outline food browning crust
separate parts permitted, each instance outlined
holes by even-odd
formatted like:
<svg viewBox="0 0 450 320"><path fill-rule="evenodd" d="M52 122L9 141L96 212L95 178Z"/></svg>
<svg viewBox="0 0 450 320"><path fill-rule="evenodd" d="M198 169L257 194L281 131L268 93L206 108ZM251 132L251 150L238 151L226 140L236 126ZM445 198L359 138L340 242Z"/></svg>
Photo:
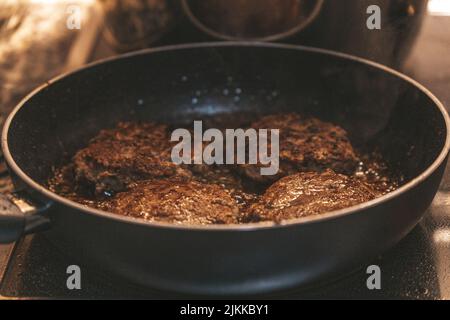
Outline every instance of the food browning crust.
<svg viewBox="0 0 450 320"><path fill-rule="evenodd" d="M259 129L280 129L280 170L276 176L260 176L260 165L175 165L171 160L171 151L174 144L170 140L170 131L168 126L158 123L142 123L122 122L112 129L102 130L87 146L76 153L68 164L56 170L54 176L49 179L48 184L51 190L63 196L88 206L122 215L153 221L160 221L179 224L233 224L266 221L278 222L301 217L320 214L348 207L371 200L395 189L399 182L389 171L381 156L375 152L361 153L353 147L346 131L340 126L311 117L291 113L265 116L255 120L237 115L236 123L248 123L248 127ZM227 123L233 123L231 116L226 115ZM222 123L219 117L208 122Z"/></svg>

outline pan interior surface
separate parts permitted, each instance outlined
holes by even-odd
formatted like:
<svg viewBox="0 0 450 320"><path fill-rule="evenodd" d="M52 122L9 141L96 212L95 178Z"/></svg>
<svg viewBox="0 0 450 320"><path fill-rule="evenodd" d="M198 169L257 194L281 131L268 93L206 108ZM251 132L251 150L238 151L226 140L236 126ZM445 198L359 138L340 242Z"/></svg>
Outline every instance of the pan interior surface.
<svg viewBox="0 0 450 320"><path fill-rule="evenodd" d="M119 121L160 121L174 125L190 125L192 121L223 113L243 112L256 115L286 112L295 112L314 116L340 125L347 130L353 143L361 147L377 147L394 170L402 172L407 183L420 175L433 164L447 146L446 116L432 97L413 83L380 67L341 55L335 55L319 50L279 45L220 45L216 44L178 47L139 53L91 66L62 78L46 86L24 101L7 123L7 149L15 163L26 175L39 184L45 184L55 167L60 166L102 129L112 127Z"/></svg>

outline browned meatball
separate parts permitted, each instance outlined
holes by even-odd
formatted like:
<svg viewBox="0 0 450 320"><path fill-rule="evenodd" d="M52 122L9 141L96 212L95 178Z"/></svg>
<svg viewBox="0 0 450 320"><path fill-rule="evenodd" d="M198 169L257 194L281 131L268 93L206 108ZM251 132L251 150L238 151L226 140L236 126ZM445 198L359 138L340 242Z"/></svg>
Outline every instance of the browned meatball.
<svg viewBox="0 0 450 320"><path fill-rule="evenodd" d="M87 147L77 152L73 159L75 176L77 182L92 186L96 195L109 195L124 190L129 183L145 179L168 177L177 175L184 176L189 176L190 172L174 164L171 160L171 148L170 137L165 125L150 123L139 124L123 122L118 124L116 128L102 131L91 141Z"/></svg>
<svg viewBox="0 0 450 320"><path fill-rule="evenodd" d="M358 162L358 158L348 138L346 131L337 125L322 121L316 118L306 117L305 118L297 114L287 114L269 115L253 123L251 126L256 129L280 129L279 144L280 166L278 175L272 176L262 176L260 173L260 165L249 165L239 166L245 175L255 181L262 182L272 182L281 177L303 171L322 171L328 168L340 173L351 174L355 169Z"/></svg>
<svg viewBox="0 0 450 320"><path fill-rule="evenodd" d="M337 174L331 170L327 170L321 173L311 172L300 173L282 178L267 189L258 202L250 207L250 208L243 221L279 221L313 215L324 213L348 207L371 200L380 195L368 185L353 177Z"/></svg>
<svg viewBox="0 0 450 320"><path fill-rule="evenodd" d="M128 216L146 219L146 220L199 225L214 224L234 224L239 222L239 209L235 200L226 189L216 184L206 184L196 181L188 181L175 179L168 179L166 180L142 181L135 183L125 192L119 193L111 200L106 203L102 209Z"/></svg>

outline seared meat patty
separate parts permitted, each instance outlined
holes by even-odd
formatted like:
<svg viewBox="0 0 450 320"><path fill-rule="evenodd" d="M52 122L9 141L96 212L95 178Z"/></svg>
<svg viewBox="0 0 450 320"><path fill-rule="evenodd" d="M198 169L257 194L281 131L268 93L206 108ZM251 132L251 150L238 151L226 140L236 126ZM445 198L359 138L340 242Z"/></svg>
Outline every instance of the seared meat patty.
<svg viewBox="0 0 450 320"><path fill-rule="evenodd" d="M252 123L251 127L257 129L280 129L279 143L280 163L279 173L274 176L262 176L260 173L260 165L249 165L239 166L246 176L258 182L272 182L281 177L299 172L316 171L320 172L328 168L340 173L352 174L358 163L358 158L352 146L345 130L338 126L315 118L305 118L297 114L290 113L266 116L257 121Z"/></svg>
<svg viewBox="0 0 450 320"><path fill-rule="evenodd" d="M102 130L86 147L75 154L70 163L55 169L54 175L47 180L50 190L79 203L102 210L149 220L186 224L230 224L263 221L279 221L326 212L347 207L370 200L393 190L399 185L378 153L361 153L361 162L352 147L345 131L338 126L311 117L307 118L296 114L283 114L264 117L250 125L249 118L238 116L235 122L231 114L223 118L208 120L220 128L233 128L233 123L246 123L243 128L280 129L280 173L274 176L261 176L259 165L228 165L184 164L177 166L171 160L172 147L177 143L170 142L170 129L166 125L153 123L119 123L114 129Z"/></svg>
<svg viewBox="0 0 450 320"><path fill-rule="evenodd" d="M182 176L190 176L189 171L175 165L171 160L171 150L170 137L165 125L150 123L140 124L123 122L118 124L116 128L102 131L91 141L87 147L76 153L73 159L75 176L77 182L91 187L96 195L103 195L110 196L117 192L125 190L127 185L132 182L146 179L170 177L175 175Z"/></svg>
<svg viewBox="0 0 450 320"><path fill-rule="evenodd" d="M209 224L234 224L239 222L239 209L235 199L231 196L229 192L219 185L213 184L207 184L196 181L189 181L174 179L163 179L165 180L142 181L132 184L126 192L118 193L112 200L105 203L103 209L125 215L153 221L161 221L177 223L202 225Z"/></svg>
<svg viewBox="0 0 450 320"><path fill-rule="evenodd" d="M380 195L376 191L366 184L355 178L336 173L331 170L327 170L321 173L313 172L308 172L300 173L282 178L267 189L258 202L250 207L244 219L245 222L258 221L279 221L324 213L348 207L371 200Z"/></svg>

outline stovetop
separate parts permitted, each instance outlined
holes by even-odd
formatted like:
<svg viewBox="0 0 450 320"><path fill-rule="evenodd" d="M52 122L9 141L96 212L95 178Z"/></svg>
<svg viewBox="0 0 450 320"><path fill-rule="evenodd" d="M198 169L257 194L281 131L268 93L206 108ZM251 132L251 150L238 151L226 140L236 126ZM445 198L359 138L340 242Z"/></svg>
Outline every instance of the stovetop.
<svg viewBox="0 0 450 320"><path fill-rule="evenodd" d="M368 290L366 284L367 279L366 266L337 280L311 288L279 293L263 297L268 298L297 299L302 298L338 298L351 299L355 298L396 299L450 299L450 170L447 170L441 187L433 203L420 223L410 234L391 250L371 263L379 266L381 270L381 290ZM0 297L9 298L159 298L186 298L175 294L136 287L115 278L110 277L79 263L67 252L60 252L49 243L42 234L27 237L14 245L0 245ZM429 88L450 108L450 61L447 56L450 51L450 39L447 34L450 29L450 17L428 17L414 51L406 65L406 73L421 82ZM82 290L68 290L66 283L68 275L65 271L69 265L79 265L82 271ZM0 176L0 191L10 188L10 183L6 176Z"/></svg>

